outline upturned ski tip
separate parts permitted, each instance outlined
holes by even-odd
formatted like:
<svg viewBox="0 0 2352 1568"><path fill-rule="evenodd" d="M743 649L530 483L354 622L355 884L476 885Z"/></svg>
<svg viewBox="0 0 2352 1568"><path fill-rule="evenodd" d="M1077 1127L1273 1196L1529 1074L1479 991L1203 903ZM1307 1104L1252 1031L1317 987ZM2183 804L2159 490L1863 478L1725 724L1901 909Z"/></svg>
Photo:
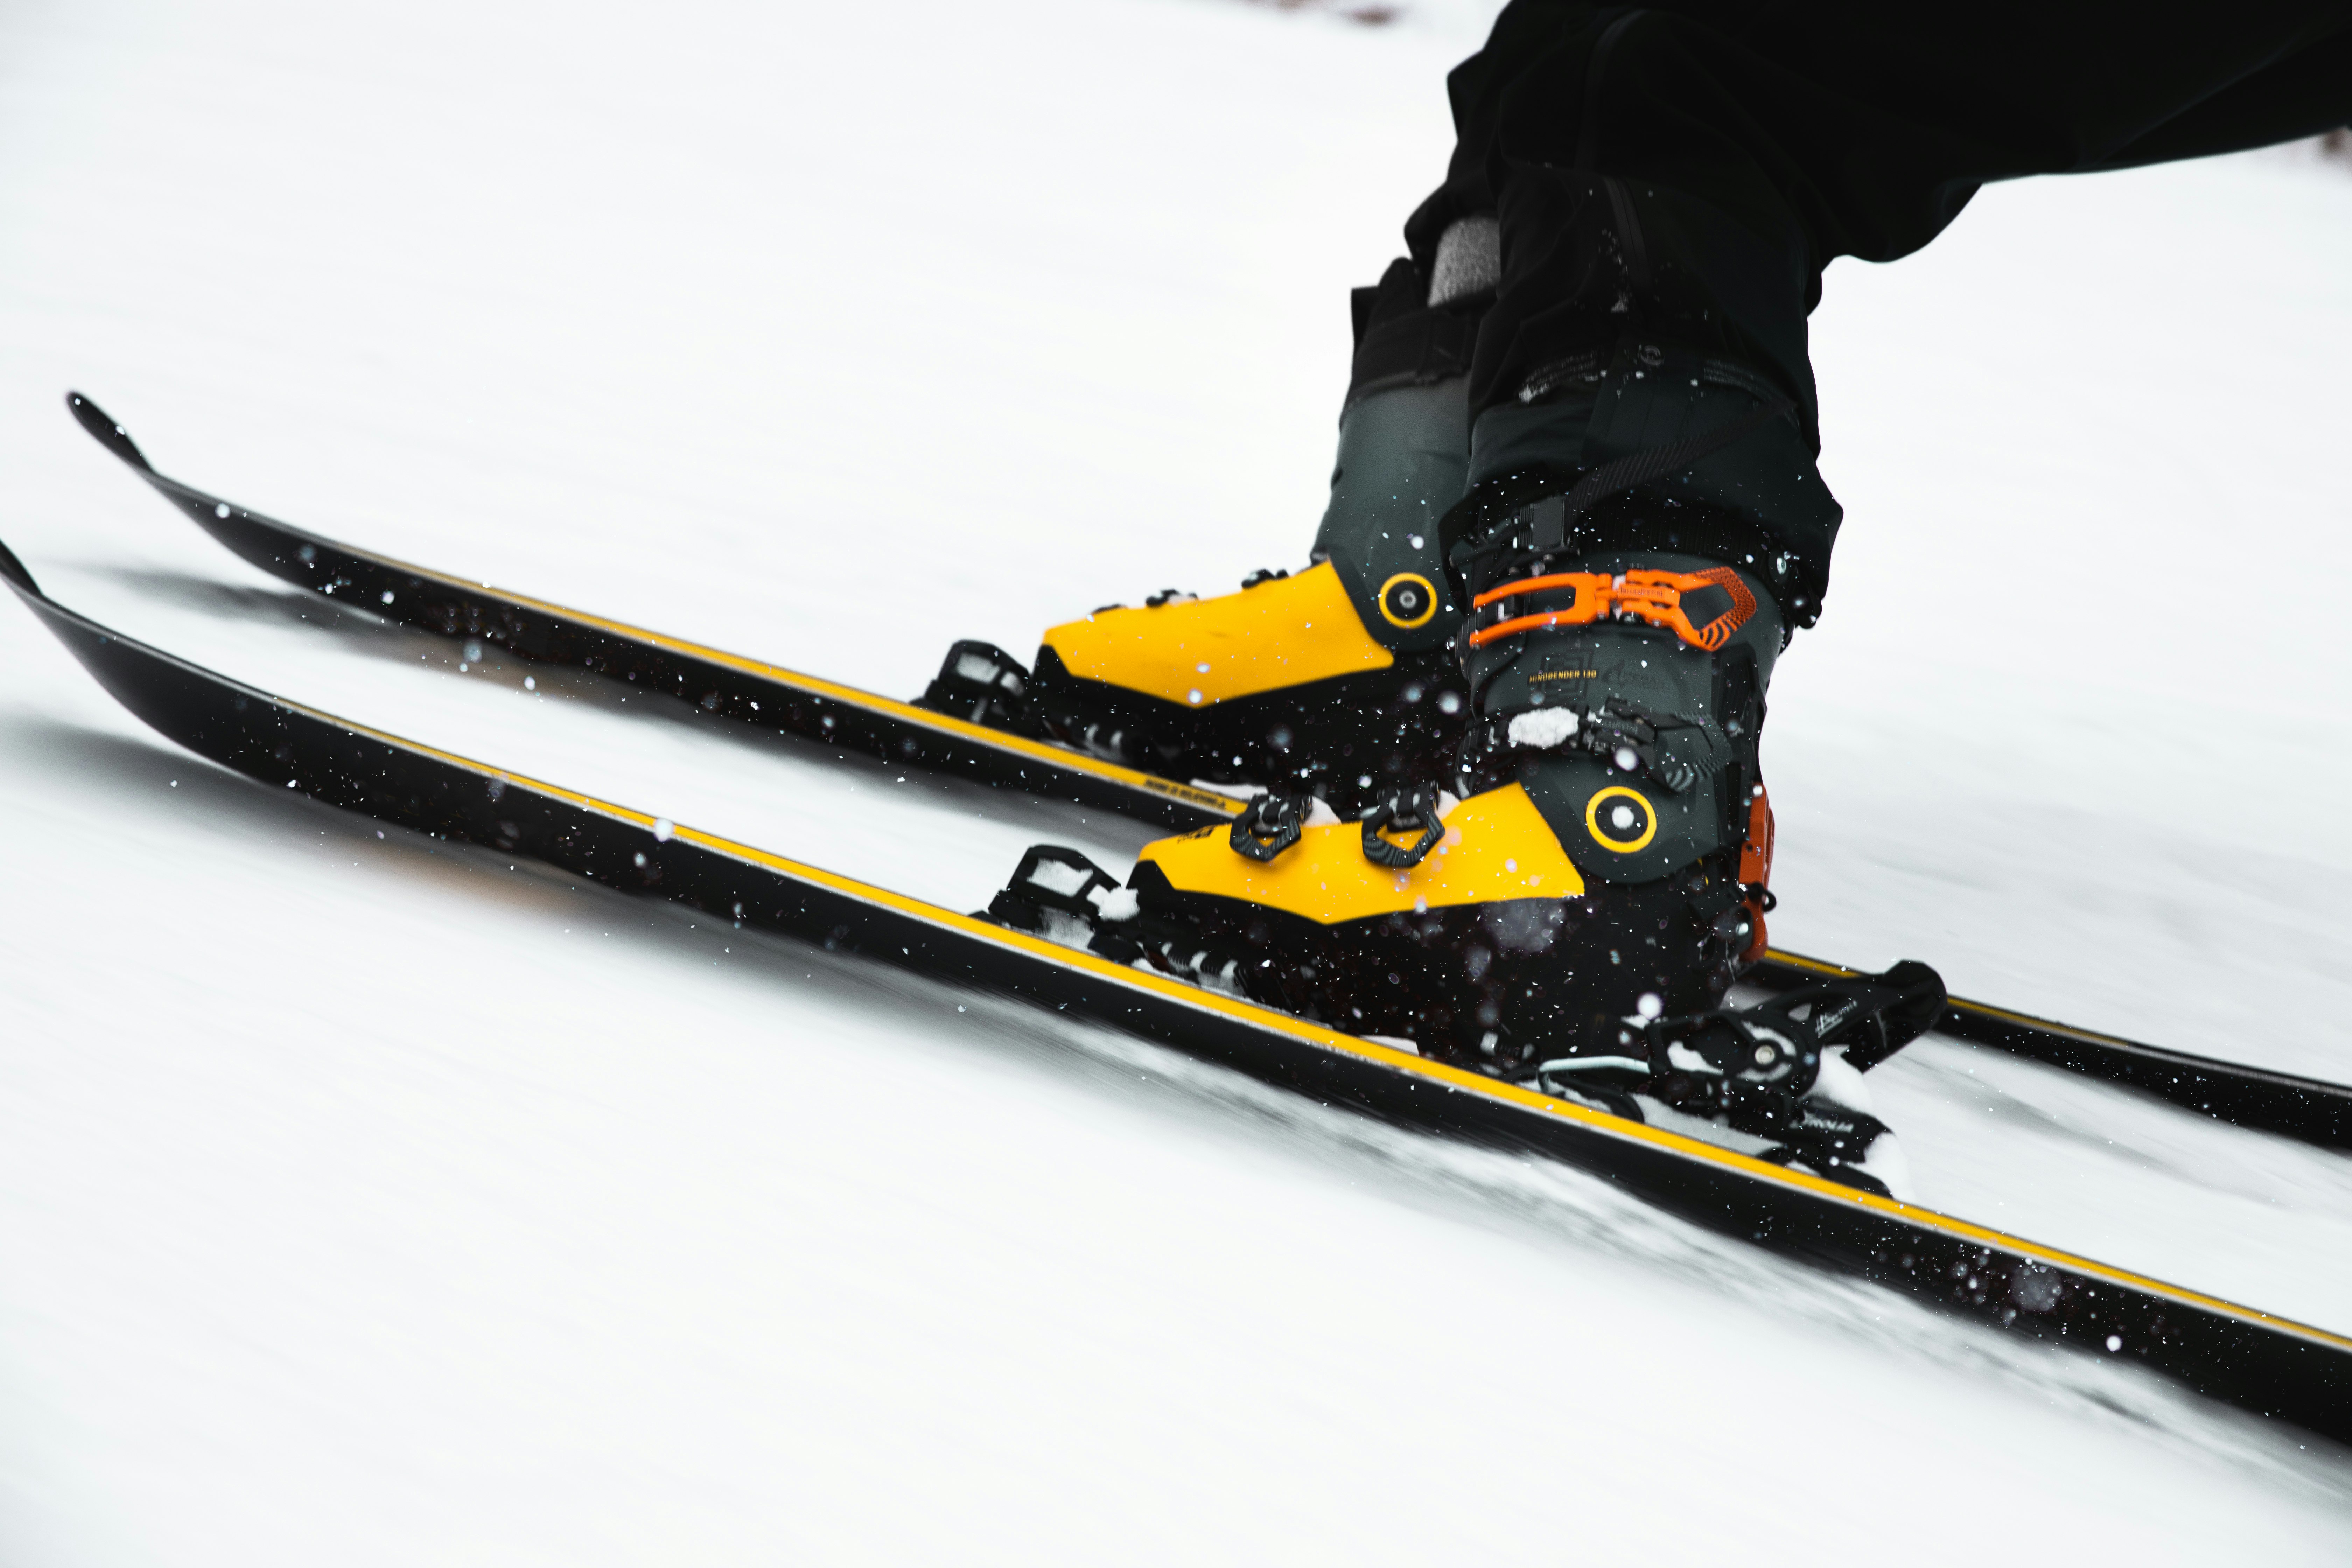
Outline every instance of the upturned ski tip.
<svg viewBox="0 0 2352 1568"><path fill-rule="evenodd" d="M0 542L0 578L4 578L23 591L39 596L41 592L29 572L4 543Z"/></svg>
<svg viewBox="0 0 2352 1568"><path fill-rule="evenodd" d="M154 472L152 466L123 427L84 395L69 390L66 400L70 412L84 429L122 460L143 472Z"/></svg>

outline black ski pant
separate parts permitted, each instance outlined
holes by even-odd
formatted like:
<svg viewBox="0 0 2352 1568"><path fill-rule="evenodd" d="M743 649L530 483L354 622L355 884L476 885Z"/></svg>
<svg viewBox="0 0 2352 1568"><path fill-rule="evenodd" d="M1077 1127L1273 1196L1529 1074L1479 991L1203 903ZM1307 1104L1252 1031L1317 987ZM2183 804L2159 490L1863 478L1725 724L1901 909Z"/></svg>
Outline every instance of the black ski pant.
<svg viewBox="0 0 2352 1568"><path fill-rule="evenodd" d="M1891 261L1927 245L1989 180L2106 170L2225 153L2313 135L2352 121L2352 0L2242 0L2180 7L2099 0L1982 0L1963 6L1887 0L1672 0L1641 8L1511 0L1482 49L1448 78L1458 140L1445 184L1412 216L1405 232L1421 279L1429 278L1441 237L1458 218L1499 217L1500 282L1475 321L1458 321L1451 354L1422 331L1423 353L1466 360L1475 437L1472 479L1490 477L1536 452L1580 468L1729 422L1778 395L1790 416L1676 481L1751 520L1795 559L1796 621L1817 615L1840 514L1811 465L1820 443L1806 323L1832 257Z"/></svg>

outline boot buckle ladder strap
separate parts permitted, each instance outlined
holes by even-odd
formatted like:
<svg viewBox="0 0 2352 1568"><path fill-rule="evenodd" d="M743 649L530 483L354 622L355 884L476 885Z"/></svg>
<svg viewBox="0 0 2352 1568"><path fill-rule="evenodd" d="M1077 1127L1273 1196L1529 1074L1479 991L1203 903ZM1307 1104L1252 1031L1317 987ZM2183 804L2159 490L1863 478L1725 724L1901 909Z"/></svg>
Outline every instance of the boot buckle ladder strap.
<svg viewBox="0 0 2352 1568"><path fill-rule="evenodd" d="M1685 644L1711 652L1719 650L1757 611L1756 597L1737 572L1723 566L1695 573L1644 570L1629 572L1619 577L1595 573L1554 574L1504 584L1475 595L1473 614L1500 605L1496 619L1468 633L1468 645L1475 649L1506 637L1554 627L1590 625L1613 613L1631 616L1674 631ZM1684 595L1714 588L1728 595L1730 605L1700 626L1694 626L1683 603ZM1510 599L1564 593L1573 594L1570 605L1510 616Z"/></svg>
<svg viewBox="0 0 2352 1568"><path fill-rule="evenodd" d="M1444 838L1447 829L1440 818L1439 803L1433 791L1416 790L1391 794L1361 813L1361 846L1364 858L1372 863L1398 870L1417 867ZM1418 834L1413 843L1401 846L1381 836L1385 830Z"/></svg>
<svg viewBox="0 0 2352 1568"><path fill-rule="evenodd" d="M1261 864L1270 862L1300 841L1312 805L1307 798L1279 791L1271 791L1255 797L1247 808L1233 820L1227 838L1232 850Z"/></svg>

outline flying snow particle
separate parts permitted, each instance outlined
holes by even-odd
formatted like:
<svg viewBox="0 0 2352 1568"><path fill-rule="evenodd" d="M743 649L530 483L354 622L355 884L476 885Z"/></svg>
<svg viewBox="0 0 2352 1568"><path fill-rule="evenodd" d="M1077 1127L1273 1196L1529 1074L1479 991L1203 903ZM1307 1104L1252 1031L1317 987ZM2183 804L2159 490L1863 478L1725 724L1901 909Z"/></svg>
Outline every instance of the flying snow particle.
<svg viewBox="0 0 2352 1568"><path fill-rule="evenodd" d="M653 826L653 833L657 842L667 842L675 832L675 825L670 819L657 817Z"/></svg>
<svg viewBox="0 0 2352 1568"><path fill-rule="evenodd" d="M1654 993L1644 993L1637 1000L1636 1008L1641 1016L1646 1019L1658 1017L1663 1012L1663 999Z"/></svg>
<svg viewBox="0 0 2352 1568"><path fill-rule="evenodd" d="M226 502L216 504L215 510L216 518L226 520L231 515L230 509Z"/></svg>

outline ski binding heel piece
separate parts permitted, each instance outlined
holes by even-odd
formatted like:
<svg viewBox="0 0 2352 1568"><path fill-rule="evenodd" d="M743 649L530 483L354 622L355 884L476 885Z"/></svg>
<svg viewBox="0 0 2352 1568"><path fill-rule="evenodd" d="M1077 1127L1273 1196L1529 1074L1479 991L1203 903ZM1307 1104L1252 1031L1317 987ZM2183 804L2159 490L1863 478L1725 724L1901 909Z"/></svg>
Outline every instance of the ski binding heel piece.
<svg viewBox="0 0 2352 1568"><path fill-rule="evenodd" d="M1038 845L1027 849L1007 886L993 897L983 918L1070 946L1093 947L1104 924L1132 916L1132 895L1122 892L1115 879L1077 850L1053 845Z"/></svg>
<svg viewBox="0 0 2352 1568"><path fill-rule="evenodd" d="M1644 1055L1578 1055L1542 1061L1526 1086L1635 1121L1662 1125L1882 1196L1899 1196L1906 1183L1900 1152L1887 1125L1860 1105L1844 1103L1822 1079L1826 1053L1836 1049L1857 1072L1877 1065L1931 1026L1945 1005L1941 979L1925 964L1905 962L1882 973L1846 977L1801 988L1753 1007L1719 1008L1681 1016L1627 1020L1622 1039Z"/></svg>
<svg viewBox="0 0 2352 1568"><path fill-rule="evenodd" d="M1026 696L1031 676L1027 668L995 645L975 640L960 640L950 646L939 674L913 705L988 727L1037 738L1042 734L1042 727L1031 712Z"/></svg>
<svg viewBox="0 0 2352 1568"><path fill-rule="evenodd" d="M1864 1073L1886 1060L1936 1025L1942 1016L1948 997L1938 973L1921 962L1903 961L1878 974L1860 974L1791 989L1752 1011L1800 1021L1823 1047L1843 1046L1847 1065Z"/></svg>

